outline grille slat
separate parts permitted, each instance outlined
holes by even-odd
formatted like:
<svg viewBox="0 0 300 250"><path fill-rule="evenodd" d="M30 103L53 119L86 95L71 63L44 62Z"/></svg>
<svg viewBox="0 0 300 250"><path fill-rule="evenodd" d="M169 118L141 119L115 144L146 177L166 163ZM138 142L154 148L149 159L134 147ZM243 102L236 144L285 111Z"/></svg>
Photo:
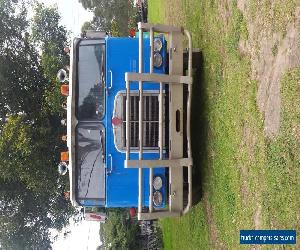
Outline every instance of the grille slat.
<svg viewBox="0 0 300 250"><path fill-rule="evenodd" d="M158 148L158 134L159 128L158 130L159 123L158 118L159 112L158 95L144 95L143 98L143 137L144 135L143 146L145 148ZM130 106L131 111L130 120L130 132L131 130L130 139L130 146L133 148L138 148L138 144L139 126L138 122L139 118L139 96L134 95L130 97ZM123 120L123 130L124 137L123 146L126 147L126 124L127 126L126 119L126 113L125 115L126 107L126 96L123 100L123 116L122 114Z"/></svg>
<svg viewBox="0 0 300 250"><path fill-rule="evenodd" d="M146 138L148 145L151 145L151 120L152 108L151 106L152 102L152 98L149 97L148 110L149 110L148 113L147 121L149 121L149 123L147 123L148 127L146 133Z"/></svg>

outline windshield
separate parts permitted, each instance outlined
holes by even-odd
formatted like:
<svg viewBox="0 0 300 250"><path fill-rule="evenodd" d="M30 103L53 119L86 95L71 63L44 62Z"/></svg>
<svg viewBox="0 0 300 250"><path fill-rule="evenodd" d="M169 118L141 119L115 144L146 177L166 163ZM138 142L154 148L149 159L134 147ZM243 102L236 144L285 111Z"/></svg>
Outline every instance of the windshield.
<svg viewBox="0 0 300 250"><path fill-rule="evenodd" d="M105 177L104 154L104 143L105 139L104 126L100 123L79 123L76 130L76 159L77 199L81 205L91 205L93 204L87 204L87 202L94 200L98 205L100 200L104 201L105 195Z"/></svg>
<svg viewBox="0 0 300 250"><path fill-rule="evenodd" d="M104 44L101 43L101 40L84 40L80 42L78 49L78 67L77 90L77 103L76 107L77 115L77 119L80 120L84 119L87 120L98 120L103 118L104 114L104 106L105 90L104 92L105 82L104 70L105 64L104 60L105 58L105 49Z"/></svg>

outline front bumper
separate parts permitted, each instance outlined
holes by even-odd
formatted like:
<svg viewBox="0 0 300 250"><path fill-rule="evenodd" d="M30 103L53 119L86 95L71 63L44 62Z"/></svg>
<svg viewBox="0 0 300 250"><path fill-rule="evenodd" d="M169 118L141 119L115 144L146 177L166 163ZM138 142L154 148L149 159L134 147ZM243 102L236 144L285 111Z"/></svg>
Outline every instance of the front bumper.
<svg viewBox="0 0 300 250"><path fill-rule="evenodd" d="M126 121L130 122L130 86L131 82L139 82L139 160L130 160L130 131L129 126L126 126L126 143L127 147L126 152L125 168L138 168L139 172L138 189L138 220L150 220L165 217L179 216L190 209L192 202L192 166L193 164L191 150L190 128L192 85L192 43L190 33L186 30L177 27L162 25L156 25L145 23L139 23L139 73L125 73L127 101L126 106ZM159 101L159 159L153 160L147 160L143 159L143 123L142 119L143 109L143 83L155 82L160 84ZM160 168L162 167L169 168L169 206L165 209L153 209L153 168ZM153 46L154 32L167 33L169 38L169 75L153 73ZM168 103L169 109L169 159L163 159L163 102L163 91L165 83L169 86L169 99ZM150 73L143 73L143 31L150 31L150 45L151 49L150 58ZM149 168L149 184L150 188L149 203L149 209L146 213L142 206L143 194L142 186L143 174L143 168ZM189 54L188 65L188 76L183 76L183 39L184 35L187 37ZM184 166L188 168L188 182L187 205L184 207L184 199L183 170ZM184 100L183 95L185 83L188 87L187 104L187 119L184 121L183 109L184 105ZM183 123L185 122L187 142L187 158L184 158L183 148L184 140Z"/></svg>

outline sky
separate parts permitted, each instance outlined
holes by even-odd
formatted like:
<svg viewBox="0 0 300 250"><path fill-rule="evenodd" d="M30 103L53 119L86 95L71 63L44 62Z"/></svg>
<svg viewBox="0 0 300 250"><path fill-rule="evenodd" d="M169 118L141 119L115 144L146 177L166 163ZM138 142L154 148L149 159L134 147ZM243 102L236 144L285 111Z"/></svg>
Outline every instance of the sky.
<svg viewBox="0 0 300 250"><path fill-rule="evenodd" d="M48 6L51 5L57 5L62 18L62 24L66 26L67 29L72 31L74 36L78 36L80 33L81 28L82 24L86 21L90 21L92 19L93 15L92 13L85 10L79 2L78 0L39 0L39 2L41 2Z"/></svg>
<svg viewBox="0 0 300 250"><path fill-rule="evenodd" d="M72 225L70 226L71 232L67 237L68 238L64 238L62 234L57 241L52 244L53 249L56 250L81 250L86 249L95 250L97 246L101 245L99 233L100 224L99 222L91 221L83 221L83 222L77 225Z"/></svg>
<svg viewBox="0 0 300 250"><path fill-rule="evenodd" d="M84 221L78 225L70 224L71 233L65 238L61 235L58 239L52 246L54 250L66 250L70 249L75 250L87 249L91 249L95 250L97 246L100 246L99 227L100 227L99 222L89 221ZM57 5L59 11L62 18L61 23L63 25L72 32L72 37L80 35L81 29L82 24L86 21L90 21L94 15L90 12L86 11L78 1L79 0L38 0L48 6L53 5Z"/></svg>

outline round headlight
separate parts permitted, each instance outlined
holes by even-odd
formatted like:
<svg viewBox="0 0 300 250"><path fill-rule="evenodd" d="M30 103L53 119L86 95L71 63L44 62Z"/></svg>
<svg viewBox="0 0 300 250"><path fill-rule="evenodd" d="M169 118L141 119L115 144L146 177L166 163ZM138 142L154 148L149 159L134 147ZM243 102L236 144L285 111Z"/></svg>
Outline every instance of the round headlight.
<svg viewBox="0 0 300 250"><path fill-rule="evenodd" d="M158 53L154 53L153 60L153 65L158 68L162 65L162 56Z"/></svg>
<svg viewBox="0 0 300 250"><path fill-rule="evenodd" d="M161 189L163 183L162 182L162 178L160 176L156 176L153 181L153 187L156 191L157 190Z"/></svg>
<svg viewBox="0 0 300 250"><path fill-rule="evenodd" d="M162 193L159 191L155 191L153 195L153 202L155 206L161 206L163 201Z"/></svg>
<svg viewBox="0 0 300 250"><path fill-rule="evenodd" d="M162 48L162 42L160 38L155 38L153 44L154 49L153 47L154 52L160 52Z"/></svg>

